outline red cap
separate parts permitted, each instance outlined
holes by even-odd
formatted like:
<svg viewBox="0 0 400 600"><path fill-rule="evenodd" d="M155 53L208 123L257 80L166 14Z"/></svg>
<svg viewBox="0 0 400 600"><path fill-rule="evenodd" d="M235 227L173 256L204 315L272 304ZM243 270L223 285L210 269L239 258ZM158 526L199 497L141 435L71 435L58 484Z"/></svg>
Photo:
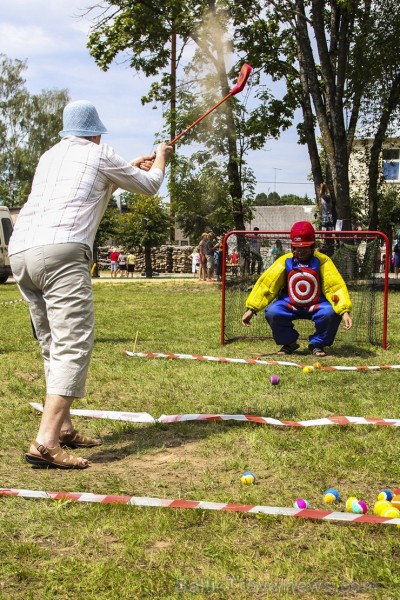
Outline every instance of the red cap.
<svg viewBox="0 0 400 600"><path fill-rule="evenodd" d="M293 224L290 234L293 247L307 247L311 246L315 244L315 231L313 226L310 222L306 221L301 221Z"/></svg>

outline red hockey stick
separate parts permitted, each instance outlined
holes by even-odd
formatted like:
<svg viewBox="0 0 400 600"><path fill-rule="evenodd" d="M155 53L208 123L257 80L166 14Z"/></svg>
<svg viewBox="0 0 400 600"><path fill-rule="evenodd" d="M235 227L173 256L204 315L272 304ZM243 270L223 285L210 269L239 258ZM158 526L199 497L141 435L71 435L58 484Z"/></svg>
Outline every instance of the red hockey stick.
<svg viewBox="0 0 400 600"><path fill-rule="evenodd" d="M178 135L171 141L170 140L169 145L173 145L174 144L189 131L199 123L207 116L229 98L233 96L242 91L245 85L252 70L252 67L248 64L245 63L241 68L238 78L237 82L227 95L206 112L195 121Z"/></svg>

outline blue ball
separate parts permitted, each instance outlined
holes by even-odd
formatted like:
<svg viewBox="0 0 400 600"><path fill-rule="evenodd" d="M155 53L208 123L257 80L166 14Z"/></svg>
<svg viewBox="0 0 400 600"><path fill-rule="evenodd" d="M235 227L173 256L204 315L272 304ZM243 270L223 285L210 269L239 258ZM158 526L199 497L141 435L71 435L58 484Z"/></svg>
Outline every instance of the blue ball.
<svg viewBox="0 0 400 600"><path fill-rule="evenodd" d="M385 490L381 490L381 491L378 495L378 500L380 501L382 500L391 501L393 497L393 495L391 491L387 489L383 489Z"/></svg>

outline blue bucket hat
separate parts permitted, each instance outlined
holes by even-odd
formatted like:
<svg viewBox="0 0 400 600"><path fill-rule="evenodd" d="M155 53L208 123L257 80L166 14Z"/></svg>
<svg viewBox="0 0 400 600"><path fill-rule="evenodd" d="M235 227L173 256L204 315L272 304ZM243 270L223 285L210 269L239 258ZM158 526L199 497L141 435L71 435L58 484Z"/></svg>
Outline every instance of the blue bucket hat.
<svg viewBox="0 0 400 600"><path fill-rule="evenodd" d="M65 107L63 113L63 130L59 132L61 138L68 136L90 137L99 135L107 132L107 129L101 121L95 107L91 102L84 100L80 100L69 103Z"/></svg>

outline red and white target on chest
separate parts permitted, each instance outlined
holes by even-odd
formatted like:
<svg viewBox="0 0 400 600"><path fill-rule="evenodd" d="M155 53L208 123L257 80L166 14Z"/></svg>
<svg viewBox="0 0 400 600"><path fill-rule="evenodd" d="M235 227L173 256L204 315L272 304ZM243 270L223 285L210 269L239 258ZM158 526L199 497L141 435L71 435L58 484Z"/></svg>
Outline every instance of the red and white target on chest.
<svg viewBox="0 0 400 600"><path fill-rule="evenodd" d="M314 270L306 267L302 267L295 270L291 270L288 275L288 294L291 302L294 306L301 307L307 307L316 303L321 295L320 275Z"/></svg>

